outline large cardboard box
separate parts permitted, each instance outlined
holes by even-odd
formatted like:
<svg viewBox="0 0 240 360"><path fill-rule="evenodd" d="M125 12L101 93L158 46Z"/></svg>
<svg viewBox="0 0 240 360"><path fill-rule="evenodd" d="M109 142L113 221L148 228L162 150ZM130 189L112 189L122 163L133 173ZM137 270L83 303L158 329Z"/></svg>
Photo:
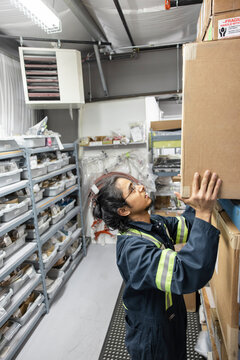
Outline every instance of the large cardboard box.
<svg viewBox="0 0 240 360"><path fill-rule="evenodd" d="M161 121L154 121L150 123L150 128L155 131L170 130L177 129L181 129L181 120L163 120Z"/></svg>
<svg viewBox="0 0 240 360"><path fill-rule="evenodd" d="M210 282L210 284L214 299L219 322L229 360L238 359L238 343L239 321L238 285L239 275L239 260L240 238L240 232L231 221L226 212L222 211L214 210L212 222L221 232L217 259L214 274Z"/></svg>
<svg viewBox="0 0 240 360"><path fill-rule="evenodd" d="M240 50L240 39L230 39L226 41L217 41L186 44L183 48L183 109L182 132L181 187L181 193L183 197L190 197L192 181L195 172L199 172L201 177L206 169L217 172L223 182L218 198L240 199L240 163L239 159L240 141L240 72L239 60Z"/></svg>
<svg viewBox="0 0 240 360"><path fill-rule="evenodd" d="M206 41L216 40L220 40L238 37L240 37L240 10L235 10L233 11L232 11L221 13L214 15L213 15L206 32L203 40Z"/></svg>
<svg viewBox="0 0 240 360"><path fill-rule="evenodd" d="M210 21L210 17L212 13L212 0L206 0L202 3L201 7L198 20L197 27L197 37L196 41L202 41L206 32L207 29Z"/></svg>
<svg viewBox="0 0 240 360"><path fill-rule="evenodd" d="M222 12L223 12L240 9L240 0L212 0L212 13L215 14Z"/></svg>

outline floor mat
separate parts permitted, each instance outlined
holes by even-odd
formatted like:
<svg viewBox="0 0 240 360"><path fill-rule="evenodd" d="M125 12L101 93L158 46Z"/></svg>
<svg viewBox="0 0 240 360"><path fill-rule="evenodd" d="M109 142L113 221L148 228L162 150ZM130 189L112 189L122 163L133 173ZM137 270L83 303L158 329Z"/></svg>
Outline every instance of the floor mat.
<svg viewBox="0 0 240 360"><path fill-rule="evenodd" d="M124 289L124 285L122 285L116 303L103 346L98 360L130 360L130 357L127 352L124 341L125 335L125 326L124 309L122 303L122 294ZM187 313L188 320L187 339L187 360L203 360L204 358L194 351L194 347L196 343L200 327L197 313Z"/></svg>

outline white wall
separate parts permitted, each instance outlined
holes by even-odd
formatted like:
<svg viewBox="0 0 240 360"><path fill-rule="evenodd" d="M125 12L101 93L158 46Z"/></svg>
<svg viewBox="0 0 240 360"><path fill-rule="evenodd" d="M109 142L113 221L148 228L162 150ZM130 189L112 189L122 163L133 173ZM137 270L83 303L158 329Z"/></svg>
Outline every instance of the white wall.
<svg viewBox="0 0 240 360"><path fill-rule="evenodd" d="M129 137L130 133L129 123L144 122L144 124L146 120L145 105L145 97L138 97L140 98L135 98L116 100L103 101L85 104L83 108L81 119L79 126L79 137L88 136L94 136L112 135L112 130L118 132Z"/></svg>

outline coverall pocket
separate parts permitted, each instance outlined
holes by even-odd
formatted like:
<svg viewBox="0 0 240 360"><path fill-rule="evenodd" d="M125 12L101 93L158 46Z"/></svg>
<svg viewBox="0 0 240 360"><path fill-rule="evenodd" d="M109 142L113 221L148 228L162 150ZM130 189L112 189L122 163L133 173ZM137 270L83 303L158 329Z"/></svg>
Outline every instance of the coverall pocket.
<svg viewBox="0 0 240 360"><path fill-rule="evenodd" d="M145 334L144 330L141 326L137 326L131 322L131 321L127 315L125 316L126 332L125 343L128 351L131 357L131 360L152 360L152 358L150 352L150 345L148 341L149 337Z"/></svg>

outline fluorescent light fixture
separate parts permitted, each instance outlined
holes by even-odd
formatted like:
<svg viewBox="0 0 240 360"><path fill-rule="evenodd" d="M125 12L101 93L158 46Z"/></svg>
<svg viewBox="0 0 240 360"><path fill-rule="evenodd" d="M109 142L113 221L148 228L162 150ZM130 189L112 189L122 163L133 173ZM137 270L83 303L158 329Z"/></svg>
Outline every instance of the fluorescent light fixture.
<svg viewBox="0 0 240 360"><path fill-rule="evenodd" d="M62 30L61 20L57 17L53 10L48 7L43 1L39 0L11 0L12 3L29 18L37 25L41 27L43 30L50 34L53 33L61 32Z"/></svg>

